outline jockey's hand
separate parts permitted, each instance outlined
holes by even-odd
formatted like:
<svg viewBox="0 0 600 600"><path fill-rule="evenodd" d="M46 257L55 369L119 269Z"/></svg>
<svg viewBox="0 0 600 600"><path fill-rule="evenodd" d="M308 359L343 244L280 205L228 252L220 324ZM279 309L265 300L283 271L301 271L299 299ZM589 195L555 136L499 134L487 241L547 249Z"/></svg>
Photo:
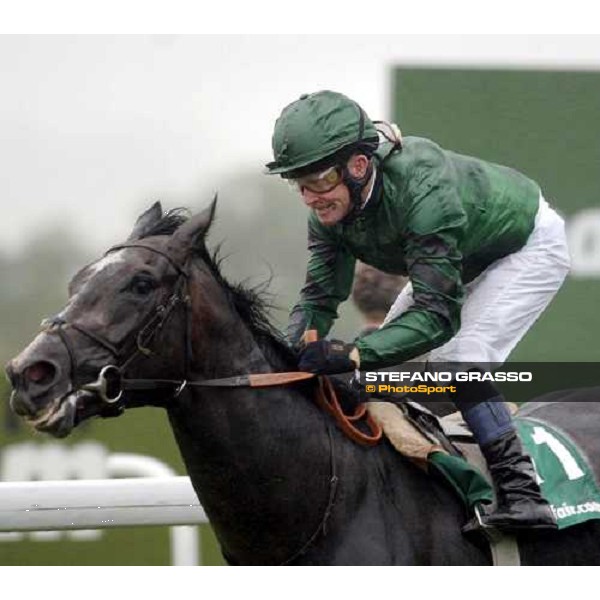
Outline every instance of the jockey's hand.
<svg viewBox="0 0 600 600"><path fill-rule="evenodd" d="M307 343L301 351L299 361L299 370L313 373L321 375L343 373L352 371L357 368L357 363L348 356L355 348L352 344L348 344L338 340L320 340L313 342Z"/></svg>

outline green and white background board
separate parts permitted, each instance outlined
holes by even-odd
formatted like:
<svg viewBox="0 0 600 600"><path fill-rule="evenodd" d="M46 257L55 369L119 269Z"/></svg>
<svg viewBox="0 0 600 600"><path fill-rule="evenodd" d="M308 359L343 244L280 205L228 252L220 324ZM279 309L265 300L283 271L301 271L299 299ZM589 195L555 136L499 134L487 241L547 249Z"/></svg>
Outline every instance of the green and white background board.
<svg viewBox="0 0 600 600"><path fill-rule="evenodd" d="M598 118L598 99L600 95L600 71L463 68L407 67L398 66L392 73L392 117L401 127L404 134L427 137L452 150L516 168L538 182L546 199L565 216L573 271L549 308L517 347L511 357L511 361L600 361L600 316L598 310L600 291L600 122Z"/></svg>

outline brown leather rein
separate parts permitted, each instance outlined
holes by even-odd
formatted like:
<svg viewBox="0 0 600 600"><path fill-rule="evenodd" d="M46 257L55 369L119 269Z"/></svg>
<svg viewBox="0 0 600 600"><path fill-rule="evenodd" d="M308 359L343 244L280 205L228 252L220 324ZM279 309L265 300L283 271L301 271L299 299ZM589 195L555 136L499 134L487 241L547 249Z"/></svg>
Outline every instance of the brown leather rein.
<svg viewBox="0 0 600 600"><path fill-rule="evenodd" d="M318 376L312 373L302 372L287 372L251 374L210 380L186 381L151 379L122 379L120 370L114 366L110 365L102 369L96 382L82 386L81 389L96 392L107 404L113 404L120 400L123 392L129 390L156 389L162 387L173 388L175 398L187 387L243 387L262 388L287 385L319 377L316 395L316 401L319 407L332 417L346 436L357 443L367 446L374 446L381 440L382 430L367 411L365 403L360 404L352 415L346 414L341 406L335 389L330 379L326 376ZM366 433L359 428L358 425L362 420L371 433Z"/></svg>
<svg viewBox="0 0 600 600"><path fill-rule="evenodd" d="M344 412L339 402L337 394L331 381L327 376L319 376L316 400L318 405L326 412L332 416L345 435L357 443L367 446L374 446L382 439L382 429L380 425L373 420L372 416L368 413L366 403L359 404L353 414L349 415ZM309 342L316 341L318 336L316 330L307 330L304 335L304 341ZM356 426L363 419L370 433L365 433Z"/></svg>

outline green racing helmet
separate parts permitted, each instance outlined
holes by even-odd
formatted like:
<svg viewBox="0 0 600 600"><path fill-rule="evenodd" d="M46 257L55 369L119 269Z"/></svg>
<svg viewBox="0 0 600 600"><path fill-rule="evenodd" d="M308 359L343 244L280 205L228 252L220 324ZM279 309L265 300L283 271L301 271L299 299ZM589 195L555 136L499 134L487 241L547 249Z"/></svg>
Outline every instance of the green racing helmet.
<svg viewBox="0 0 600 600"><path fill-rule="evenodd" d="M272 140L272 145L274 160L266 165L266 173L288 177L299 171L306 171L311 165L325 163L329 157L333 158L361 145L375 149L378 142L378 134L374 124L358 104L343 94L331 91L321 91L311 94L304 94L297 100L284 108L275 125Z"/></svg>

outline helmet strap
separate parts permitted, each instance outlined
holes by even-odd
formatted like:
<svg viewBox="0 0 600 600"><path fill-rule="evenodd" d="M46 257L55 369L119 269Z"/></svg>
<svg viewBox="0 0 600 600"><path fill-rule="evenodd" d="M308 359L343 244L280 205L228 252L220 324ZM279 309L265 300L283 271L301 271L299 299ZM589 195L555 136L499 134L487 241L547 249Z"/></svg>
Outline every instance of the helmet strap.
<svg viewBox="0 0 600 600"><path fill-rule="evenodd" d="M345 224L350 223L356 219L361 211L363 202L362 193L369 182L373 173L374 166L374 162L371 157L365 174L362 178L356 178L351 175L346 162L342 167L342 182L345 184L349 191L351 206L350 210L342 221Z"/></svg>

